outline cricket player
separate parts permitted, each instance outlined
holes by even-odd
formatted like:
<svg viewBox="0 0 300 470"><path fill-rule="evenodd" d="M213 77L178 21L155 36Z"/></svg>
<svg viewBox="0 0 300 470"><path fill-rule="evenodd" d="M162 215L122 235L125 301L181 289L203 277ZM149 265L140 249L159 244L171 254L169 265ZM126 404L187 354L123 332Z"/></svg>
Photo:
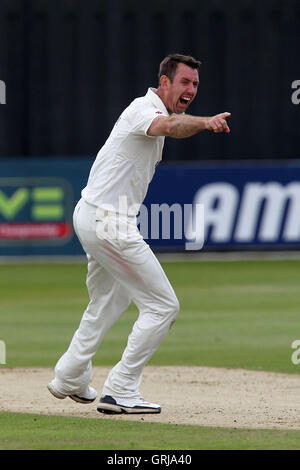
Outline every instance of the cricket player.
<svg viewBox="0 0 300 470"><path fill-rule="evenodd" d="M226 120L231 114L226 112L210 117L201 117L185 114L196 95L199 83L198 69L201 63L193 57L172 53L161 62L159 70L159 85L157 89L149 88L145 96L137 98L123 111L106 142L100 150L92 166L86 187L82 191L82 197L74 211L74 229L87 256L88 269L86 282L90 300L79 325L67 350L58 361L55 368L55 377L47 387L55 397L62 399L68 396L77 402L90 403L96 399L97 391L89 385L92 378L92 359L106 333L133 301L139 310L139 315L128 338L127 345L119 362L112 368L105 381L97 408L101 413L161 413L161 405L146 401L139 393L143 369L167 334L179 311L179 303L172 287L155 255L143 239L137 227L137 215L147 192L148 186L154 174L156 165L161 161L165 137L180 138L190 137L201 131L230 132Z"/></svg>

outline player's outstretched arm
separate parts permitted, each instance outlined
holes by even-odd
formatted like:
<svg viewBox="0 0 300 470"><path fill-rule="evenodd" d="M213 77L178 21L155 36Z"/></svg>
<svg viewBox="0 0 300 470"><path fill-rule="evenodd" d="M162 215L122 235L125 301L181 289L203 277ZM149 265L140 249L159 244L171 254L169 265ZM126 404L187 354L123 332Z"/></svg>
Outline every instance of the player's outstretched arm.
<svg viewBox="0 0 300 470"><path fill-rule="evenodd" d="M203 117L181 114L174 114L169 117L164 116L160 116L154 119L147 132L151 136L167 136L175 138L186 138L192 136L201 131L206 130L210 130L216 133L223 132L229 133L230 131L226 119L232 115L228 111L211 117Z"/></svg>

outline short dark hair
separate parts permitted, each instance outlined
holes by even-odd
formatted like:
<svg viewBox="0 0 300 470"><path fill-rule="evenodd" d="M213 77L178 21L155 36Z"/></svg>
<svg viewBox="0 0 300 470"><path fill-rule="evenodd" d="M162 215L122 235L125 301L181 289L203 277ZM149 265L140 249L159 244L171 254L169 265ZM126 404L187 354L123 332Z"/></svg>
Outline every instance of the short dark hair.
<svg viewBox="0 0 300 470"><path fill-rule="evenodd" d="M163 60L160 64L159 68L158 79L163 75L165 75L169 78L172 83L179 63L182 63L194 69L199 69L201 62L197 60L193 57L188 55L184 55L176 53L170 54L166 57Z"/></svg>

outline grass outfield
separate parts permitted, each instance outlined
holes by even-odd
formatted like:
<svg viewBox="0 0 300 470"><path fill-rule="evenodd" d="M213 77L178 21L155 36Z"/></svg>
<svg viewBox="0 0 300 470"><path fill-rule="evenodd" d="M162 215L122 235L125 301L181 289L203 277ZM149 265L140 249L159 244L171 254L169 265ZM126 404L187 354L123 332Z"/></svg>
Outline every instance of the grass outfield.
<svg viewBox="0 0 300 470"><path fill-rule="evenodd" d="M250 261L174 263L164 263L163 266L176 292L181 304L181 311L175 324L149 364L154 365L186 365L232 367L293 373L299 373L300 365L294 365L291 360L292 351L291 343L300 337L299 308L300 302L300 261ZM68 265L50 264L20 265L0 265L0 339L6 342L7 365L2 367L54 366L58 358L66 349L79 322L88 299L85 283L86 265ZM15 448L138 449L176 449L300 449L300 431L243 430L210 428L143 423L124 423L74 418L51 417L0 413L0 448L11 449ZM137 314L137 308L133 304L107 334L94 359L94 365L112 365L119 360ZM108 438L104 441L97 439L95 429L109 437L112 432L115 438ZM147 436L144 446L139 445L141 432ZM37 425L43 428L40 440L36 438ZM66 426L73 432L65 436ZM163 440L167 434L169 440Z"/></svg>
<svg viewBox="0 0 300 470"><path fill-rule="evenodd" d="M188 365L234 367L295 373L299 373L300 367L293 364L291 360L293 340L300 339L299 308L300 304L300 261L259 261L174 263L163 265L180 301L181 310L177 320L164 341L149 363L153 365ZM61 354L66 350L88 301L85 283L86 265L69 265L0 265L0 296L1 300L0 337L6 344L7 366L53 366ZM112 365L119 360L137 314L136 308L132 303L128 310L109 331L93 361L94 365Z"/></svg>
<svg viewBox="0 0 300 470"><path fill-rule="evenodd" d="M108 450L112 449L125 450L161 450L263 450L284 450L300 448L300 431L284 431L243 429L209 428L198 426L183 425L179 426L173 424L112 421L102 421L95 419L47 416L28 414L6 413L0 413L0 450L20 450L24 449L41 450L75 450L79 449L92 450Z"/></svg>

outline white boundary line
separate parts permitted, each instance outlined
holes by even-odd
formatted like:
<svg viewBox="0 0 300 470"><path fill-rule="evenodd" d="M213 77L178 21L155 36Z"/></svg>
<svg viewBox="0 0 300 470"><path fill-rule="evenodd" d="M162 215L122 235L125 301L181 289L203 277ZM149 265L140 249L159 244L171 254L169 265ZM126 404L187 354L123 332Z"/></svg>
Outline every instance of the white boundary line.
<svg viewBox="0 0 300 470"><path fill-rule="evenodd" d="M240 261L263 260L300 260L300 251L276 251L272 252L268 251L236 252L221 252L181 253L180 252L168 253L156 252L155 255L161 262L187 262L210 261ZM9 264L70 264L85 264L87 261L85 256L57 256L0 256L0 265Z"/></svg>
<svg viewBox="0 0 300 470"><path fill-rule="evenodd" d="M252 251L254 252L208 252L196 254L174 253L166 253L156 254L159 260L163 262L176 262L180 261L185 262L210 261L240 261L275 260L300 260L300 251L284 252Z"/></svg>

